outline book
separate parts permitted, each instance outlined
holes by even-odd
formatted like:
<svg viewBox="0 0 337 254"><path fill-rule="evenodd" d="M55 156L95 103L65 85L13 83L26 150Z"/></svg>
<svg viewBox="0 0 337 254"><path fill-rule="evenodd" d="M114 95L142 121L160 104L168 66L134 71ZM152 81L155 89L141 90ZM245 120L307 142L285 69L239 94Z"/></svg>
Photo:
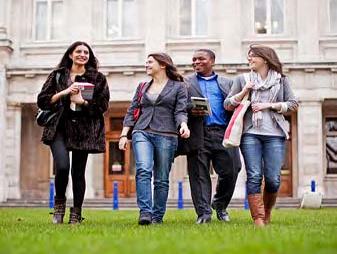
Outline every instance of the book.
<svg viewBox="0 0 337 254"><path fill-rule="evenodd" d="M95 85L94 85L90 83L84 82L86 83L82 82L84 83L79 83L79 89L81 92L82 96L84 100L92 100L94 91Z"/></svg>
<svg viewBox="0 0 337 254"><path fill-rule="evenodd" d="M82 96L84 100L92 100L94 91L94 87L95 87L93 84L85 82L80 82L78 86ZM71 102L70 105L70 109L74 111L80 111L82 110L82 106L77 104L73 102Z"/></svg>
<svg viewBox="0 0 337 254"><path fill-rule="evenodd" d="M193 106L193 109L197 109L205 111L206 114L208 115L212 115L212 113L209 101L207 98L203 97L191 97L191 101Z"/></svg>

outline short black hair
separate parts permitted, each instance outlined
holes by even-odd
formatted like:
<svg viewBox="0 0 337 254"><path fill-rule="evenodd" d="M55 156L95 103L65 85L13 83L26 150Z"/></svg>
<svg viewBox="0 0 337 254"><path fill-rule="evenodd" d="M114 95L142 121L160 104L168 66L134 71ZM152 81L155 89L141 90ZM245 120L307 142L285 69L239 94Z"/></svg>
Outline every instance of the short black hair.
<svg viewBox="0 0 337 254"><path fill-rule="evenodd" d="M212 50L208 49L200 48L202 49L198 49L194 51L196 52L200 52L198 51L206 52L213 61L215 61L215 54Z"/></svg>

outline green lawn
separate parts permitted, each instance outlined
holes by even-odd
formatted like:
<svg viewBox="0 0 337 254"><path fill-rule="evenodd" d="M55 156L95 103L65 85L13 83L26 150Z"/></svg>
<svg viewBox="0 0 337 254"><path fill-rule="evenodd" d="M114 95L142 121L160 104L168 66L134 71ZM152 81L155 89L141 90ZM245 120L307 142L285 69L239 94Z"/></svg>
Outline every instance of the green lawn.
<svg viewBox="0 0 337 254"><path fill-rule="evenodd" d="M0 209L0 253L56 253L60 254L67 253L156 253L160 254L165 253L175 254L186 253L221 253L225 254L234 253L297 253L337 253L337 209L305 210L293 210L287 209L274 211L273 224L263 229L256 229L251 223L249 211L235 210L230 211L232 221L227 224L218 222L214 216L211 224L205 225L196 225L194 211L190 210L177 211L172 209L168 211L163 225L137 226L138 211L130 211L84 210L85 221L81 225L71 226L66 224L60 225L52 225L50 221L49 209L7 209Z"/></svg>

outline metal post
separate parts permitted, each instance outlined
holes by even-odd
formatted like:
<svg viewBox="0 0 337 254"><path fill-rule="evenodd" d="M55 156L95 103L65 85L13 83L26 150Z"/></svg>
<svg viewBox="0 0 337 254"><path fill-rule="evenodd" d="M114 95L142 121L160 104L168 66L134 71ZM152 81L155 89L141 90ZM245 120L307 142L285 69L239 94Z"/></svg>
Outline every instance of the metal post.
<svg viewBox="0 0 337 254"><path fill-rule="evenodd" d="M119 182L115 181L113 183L113 210L118 210L119 206L118 193L118 183Z"/></svg>
<svg viewBox="0 0 337 254"><path fill-rule="evenodd" d="M179 181L178 184L178 209L182 209L184 208L183 197L183 187L182 183L183 185L182 181Z"/></svg>
<svg viewBox="0 0 337 254"><path fill-rule="evenodd" d="M248 196L247 187L247 183L246 181L245 188L245 194L244 205L244 209L247 210L249 209Z"/></svg>
<svg viewBox="0 0 337 254"><path fill-rule="evenodd" d="M54 179L52 178L50 179L49 198L49 208L54 208L54 184L55 186L54 182Z"/></svg>
<svg viewBox="0 0 337 254"><path fill-rule="evenodd" d="M312 180L311 183L311 192L315 192L316 190L316 185L315 180Z"/></svg>

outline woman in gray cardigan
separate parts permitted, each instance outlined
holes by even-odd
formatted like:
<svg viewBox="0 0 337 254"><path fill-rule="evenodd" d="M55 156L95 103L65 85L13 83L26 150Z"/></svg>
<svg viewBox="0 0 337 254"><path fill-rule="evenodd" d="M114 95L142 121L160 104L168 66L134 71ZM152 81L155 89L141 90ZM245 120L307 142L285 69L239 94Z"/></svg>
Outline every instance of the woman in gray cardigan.
<svg viewBox="0 0 337 254"><path fill-rule="evenodd" d="M124 119L123 128L120 138L119 144L119 148L124 150L127 143L127 135L133 126L132 137L132 143L136 165L136 181L137 203L140 210L140 214L138 223L141 225L147 225L151 223L162 223L163 217L165 213L169 187L169 174L178 142L178 134L183 138L188 138L190 133L187 124L187 90L183 82L183 77L179 74L170 57L164 53L155 53L148 55L146 66L146 71L148 75L152 77L152 80L144 85L140 84ZM141 108L141 113L137 121L135 121L133 112L137 108ZM154 175L154 188L153 207L152 204L152 192L151 188L152 170ZM138 102L141 97L140 104Z"/></svg>
<svg viewBox="0 0 337 254"><path fill-rule="evenodd" d="M289 85L289 81L282 72L282 66L277 55L273 49L262 45L251 45L248 54L248 60L251 72L238 76L235 80L230 93L225 102L225 108L232 111L242 100L247 93L250 96L251 104L244 117L243 134L240 147L245 163L247 174L247 184L248 200L252 217L256 226L261 226L270 223L271 215L271 211L276 201L277 193L280 186L280 175L285 153L285 139L289 138L288 133L289 126L283 115L287 112L297 110L298 104ZM261 194L261 185L263 176L265 180L263 198Z"/></svg>

